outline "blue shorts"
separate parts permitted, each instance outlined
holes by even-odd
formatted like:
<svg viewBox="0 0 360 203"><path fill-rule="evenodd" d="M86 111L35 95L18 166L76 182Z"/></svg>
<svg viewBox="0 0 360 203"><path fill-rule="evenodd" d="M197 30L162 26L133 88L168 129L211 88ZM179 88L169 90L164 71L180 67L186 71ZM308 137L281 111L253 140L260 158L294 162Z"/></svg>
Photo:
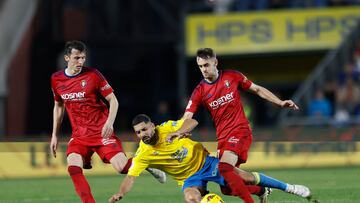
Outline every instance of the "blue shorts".
<svg viewBox="0 0 360 203"><path fill-rule="evenodd" d="M224 186L226 185L225 180L220 174L218 167L219 159L211 156L207 156L204 164L202 168L197 172L185 180L182 188L183 192L185 188L192 187L197 186L195 187L200 187L206 190L207 190L207 184L209 181L214 182L220 185L220 186Z"/></svg>

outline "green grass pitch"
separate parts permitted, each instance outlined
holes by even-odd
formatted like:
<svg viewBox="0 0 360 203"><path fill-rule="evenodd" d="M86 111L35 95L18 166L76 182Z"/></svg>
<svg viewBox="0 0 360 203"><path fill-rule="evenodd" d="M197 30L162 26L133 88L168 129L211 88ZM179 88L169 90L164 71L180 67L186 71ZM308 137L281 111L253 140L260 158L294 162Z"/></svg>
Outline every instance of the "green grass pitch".
<svg viewBox="0 0 360 203"><path fill-rule="evenodd" d="M265 170L259 171L266 174L291 183L305 184L311 188L314 195L321 203L343 203L360 202L360 167L350 167L346 168L296 169L272 170ZM69 177L56 177L52 178L6 179L0 179L0 203L44 203L48 202L55 203L76 203L80 202L74 191L73 186ZM170 180L165 184L160 184L149 175L144 175L139 177L135 183L133 190L120 202L129 203L179 203L184 202L181 190L174 181ZM120 175L117 176L91 176L87 177L92 189L93 194L97 202L101 203L105 203L110 196L117 191L120 183L124 176ZM308 201L287 193L275 189L269 198L269 203L299 203ZM235 197L228 197L221 194L216 184L211 183L208 188L213 192L221 195L227 203L239 203L243 201ZM254 197L256 202L258 202L257 197Z"/></svg>

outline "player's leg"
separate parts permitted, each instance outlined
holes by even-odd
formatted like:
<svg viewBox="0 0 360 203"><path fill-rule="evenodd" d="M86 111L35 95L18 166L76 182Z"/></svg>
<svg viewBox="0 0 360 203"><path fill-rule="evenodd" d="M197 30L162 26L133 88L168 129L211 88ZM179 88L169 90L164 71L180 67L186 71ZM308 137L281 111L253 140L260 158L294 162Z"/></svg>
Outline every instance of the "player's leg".
<svg viewBox="0 0 360 203"><path fill-rule="evenodd" d="M132 160L132 158L128 159L127 158L123 152L120 152L114 156L110 159L110 162L116 171L123 174L127 174L129 168L130 168ZM166 181L166 174L162 171L158 169L152 168L147 168L146 170L156 179L161 183L165 183Z"/></svg>
<svg viewBox="0 0 360 203"><path fill-rule="evenodd" d="M301 197L308 198L310 195L310 190L306 186L300 185L295 185L289 184L274 178L264 175L265 174L255 172L251 173L247 171L243 170L239 168L236 168L238 174L244 179L247 184L258 185L265 187L273 188L277 189L293 194L297 195Z"/></svg>
<svg viewBox="0 0 360 203"><path fill-rule="evenodd" d="M129 167L130 169L132 159L128 159L124 153L123 152L119 152L114 155L108 157L111 157L109 161L115 170L119 173L123 174L127 174Z"/></svg>
<svg viewBox="0 0 360 203"><path fill-rule="evenodd" d="M104 138L95 149L95 151L99 156L104 163L110 163L113 167L118 173L127 174L129 167L130 169L132 159L128 159L124 153L120 139L115 136L111 136L113 137L107 138L104 142Z"/></svg>
<svg viewBox="0 0 360 203"><path fill-rule="evenodd" d="M236 172L236 168L235 166L238 161L238 155L231 151L225 150L222 154L221 159L220 157L219 169L220 173L224 178L234 194L244 200L245 203L254 203L254 200L253 200L249 191L245 184L245 182L243 178Z"/></svg>
<svg viewBox="0 0 360 203"><path fill-rule="evenodd" d="M252 185L246 185L246 187L249 191L251 194L256 195L259 197L260 201L260 203L266 203L268 198L268 196L271 192L271 188L264 187ZM231 188L227 185L224 186L220 185L220 189L222 193L222 194L230 196L238 196L235 191L234 193Z"/></svg>
<svg viewBox="0 0 360 203"><path fill-rule="evenodd" d="M270 194L271 190L272 189L256 185L250 185L246 182L249 181L253 181L253 183L255 178L254 178L253 174L238 168L235 168L236 172L243 178L246 184L246 187L250 193L250 194L257 195L260 199L261 200L260 203L266 203L267 197ZM237 196L231 189L227 184L225 186L221 186L221 190L223 194L233 196Z"/></svg>
<svg viewBox="0 0 360 203"><path fill-rule="evenodd" d="M68 171L74 185L76 191L83 203L95 203L95 201L91 193L91 190L89 185L84 175L82 170L83 164L83 155L87 154L88 150L91 150L86 147L78 144L73 140L74 141L70 142L67 150L67 155Z"/></svg>
<svg viewBox="0 0 360 203"><path fill-rule="evenodd" d="M128 159L123 151L122 145L120 139L116 138L118 137L112 136L114 137L109 138L108 142L106 142L110 144L102 145L96 148L97 153L103 161L105 163L111 163L115 170L120 173L123 174L127 174L128 170L131 166L132 158ZM153 169L147 169L147 171L151 174L161 183L167 182L166 181L166 174L162 171L157 169Z"/></svg>
<svg viewBox="0 0 360 203"><path fill-rule="evenodd" d="M223 186L226 184L224 179L220 174L218 170L218 164L219 160L216 158L211 156L207 156L205 159L205 163L204 163L202 168L192 175L185 180L182 188L186 202L195 202L197 203L201 201L202 196L206 195L208 193L207 189L207 185L208 181L211 181Z"/></svg>
<svg viewBox="0 0 360 203"><path fill-rule="evenodd" d="M201 191L203 191L203 193L207 193L205 191L199 188L194 186L195 187L188 187L184 189L184 198L186 203L199 203L201 200L203 195L202 195Z"/></svg>
<svg viewBox="0 0 360 203"><path fill-rule="evenodd" d="M94 152L94 150L93 152L92 150L88 152L83 158L83 169L90 169L92 168L91 159Z"/></svg>

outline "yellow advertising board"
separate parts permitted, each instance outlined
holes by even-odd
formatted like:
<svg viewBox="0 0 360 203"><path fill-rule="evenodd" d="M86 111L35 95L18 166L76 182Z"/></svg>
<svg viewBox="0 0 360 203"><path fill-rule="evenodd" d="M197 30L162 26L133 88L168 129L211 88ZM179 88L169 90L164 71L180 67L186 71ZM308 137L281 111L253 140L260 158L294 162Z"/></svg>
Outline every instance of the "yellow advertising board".
<svg viewBox="0 0 360 203"><path fill-rule="evenodd" d="M49 144L41 142L4 142L0 144L0 178L29 177L39 177L62 176L67 175L66 148L66 143L59 144L56 158L52 157L49 152ZM89 170L84 170L85 174L97 175L102 174L116 174L115 170L113 169L111 165L102 163L101 159L96 155L94 155L92 161L93 169ZM125 151L130 152L126 155L132 156L138 144L130 141L129 143L124 143L123 147Z"/></svg>
<svg viewBox="0 0 360 203"><path fill-rule="evenodd" d="M306 143L298 142L255 142L252 146L249 155L248 162L243 166L246 168L266 169L267 168L295 168L318 167L347 166L360 166L360 142L311 142ZM66 152L66 143L60 144L57 158L51 157L48 151L49 147L48 143L36 143L6 142L0 144L0 178L38 177L67 176L67 168L65 150ZM93 157L93 169L89 170L84 170L86 175L91 175L116 174L115 170L108 164L103 164L96 154ZM132 157L137 147L137 143L133 142L124 142L123 147L129 157ZM216 142L203 142L204 146L210 151L212 155L216 156Z"/></svg>
<svg viewBox="0 0 360 203"><path fill-rule="evenodd" d="M233 54L256 53L287 51L331 49L337 46L355 25L360 18L360 6L356 7L341 7L321 9L293 10L270 11L241 13L231 13L223 15L205 14L196 14L187 16L185 28L186 54L189 56L195 55L197 49L203 47L210 47L215 49L218 54Z"/></svg>

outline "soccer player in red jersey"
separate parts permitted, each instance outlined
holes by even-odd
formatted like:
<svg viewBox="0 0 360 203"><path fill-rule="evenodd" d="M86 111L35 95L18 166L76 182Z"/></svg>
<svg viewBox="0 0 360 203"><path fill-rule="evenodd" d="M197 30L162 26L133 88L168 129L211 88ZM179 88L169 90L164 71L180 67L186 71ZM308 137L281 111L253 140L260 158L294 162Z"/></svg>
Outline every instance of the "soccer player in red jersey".
<svg viewBox="0 0 360 203"><path fill-rule="evenodd" d="M72 126L72 133L71 138L68 143L67 152L68 171L71 177L77 193L84 203L91 203L95 202L89 185L83 173L82 168L91 168L90 162L92 154L96 152L105 163L111 163L115 170L126 175L131 163L131 159L128 159L123 151L121 140L114 135L113 124L115 120L118 108L118 102L112 88L101 73L97 69L84 66L86 58L86 48L85 44L79 41L71 41L66 43L65 48L65 54L64 58L67 63L66 69L54 73L51 78L51 85L55 100L53 112L53 128L50 149L51 153L55 158L58 144L58 140L57 136L63 119L65 109L66 109ZM163 172L156 169L147 169L151 174L161 182L165 182L166 177ZM109 109L102 100L104 98L109 104Z"/></svg>
<svg viewBox="0 0 360 203"><path fill-rule="evenodd" d="M239 91L248 90L269 101L283 108L289 108L297 110L298 106L291 100L281 100L267 89L254 83L248 79L242 73L232 70L225 70L219 71L217 68L218 63L215 52L210 48L202 48L197 51L196 61L204 79L200 82L194 90L186 108L183 119L191 119L201 104L209 112L215 125L218 143L218 151L220 160L219 167L219 171L233 190L233 193L241 198L247 203L254 203L246 184L256 184L267 187L277 188L287 192L301 196L301 197L310 198L310 190L304 186L287 184L259 173L251 173L244 171L240 172L237 168L241 164L246 162L250 146L252 142L252 131L244 112Z"/></svg>

